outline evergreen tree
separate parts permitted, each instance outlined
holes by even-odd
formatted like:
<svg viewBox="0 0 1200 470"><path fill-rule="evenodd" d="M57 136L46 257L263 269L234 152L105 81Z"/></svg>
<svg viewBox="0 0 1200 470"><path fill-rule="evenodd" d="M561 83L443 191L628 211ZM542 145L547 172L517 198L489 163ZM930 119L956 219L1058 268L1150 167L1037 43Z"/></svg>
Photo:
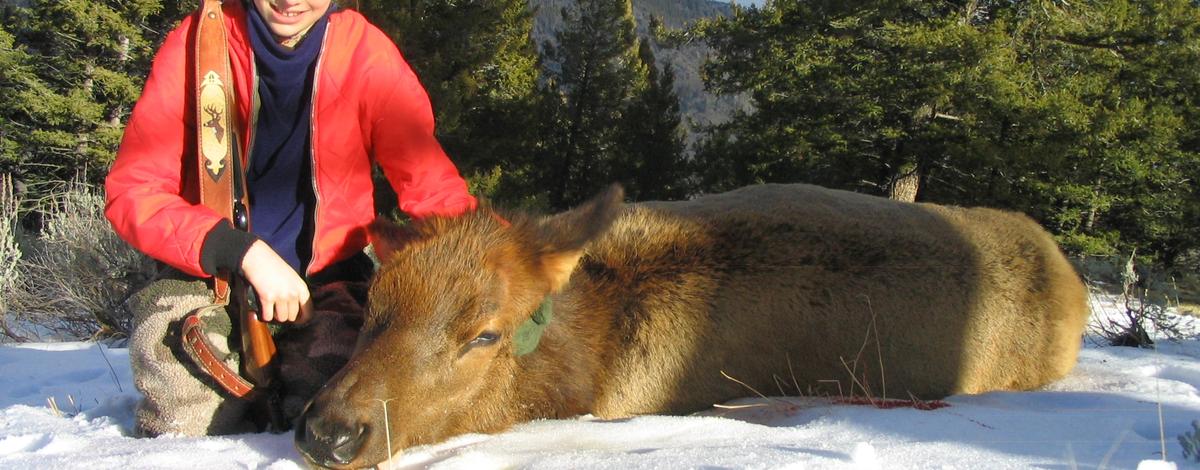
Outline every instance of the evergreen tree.
<svg viewBox="0 0 1200 470"><path fill-rule="evenodd" d="M437 121L437 135L447 151L472 182L477 192L506 201L521 201L531 192L527 174L535 143L533 134L534 102L538 74L536 50L531 40L532 16L524 0L420 0L416 1L364 0L355 2L365 15L393 38L429 92Z"/></svg>
<svg viewBox="0 0 1200 470"><path fill-rule="evenodd" d="M1195 131L1185 123L1195 117L1200 37L1200 10L1189 0L1111 0L1078 4L1035 2L996 11L1011 28L1012 44L1023 66L1027 98L1018 108L1021 118L1008 134L1017 139L1016 156L1005 163L1012 176L992 183L1006 188L1007 197L995 202L1024 210L1045 223L1074 251L1103 254L1136 250L1170 266L1197 246L1194 234L1196 204L1194 171L1200 161L1194 145Z"/></svg>
<svg viewBox="0 0 1200 470"><path fill-rule="evenodd" d="M748 93L755 109L712 131L711 137L701 146L700 159L708 171L706 183L725 189L755 182L815 180L830 186L915 198L916 182L933 166L947 164L947 143L961 140L970 122L955 88L980 74L984 61L1004 38L991 37L979 27L975 2L924 1L862 2L835 2L784 0L771 3L764 9L736 10L733 16L704 24L705 39L718 51L718 59L706 67L710 87L724 93Z"/></svg>
<svg viewBox="0 0 1200 470"><path fill-rule="evenodd" d="M580 0L575 9L563 8L564 29L556 33L554 42L545 44L543 72L547 78L543 108L552 116L543 127L543 150L539 157L542 170L539 180L542 189L549 190L549 203L552 208L566 208L589 197L611 182L615 176L613 166L620 158L621 147L618 142L627 102L634 91L643 85L647 71L638 57L635 24L630 0Z"/></svg>
<svg viewBox="0 0 1200 470"><path fill-rule="evenodd" d="M1026 211L1053 230L1073 250L1097 253L1136 249L1168 263L1197 248L1194 221L1196 210L1196 131L1185 124L1195 119L1200 25L1195 2L1187 0L1105 0L1069 3L1049 0L1014 2L994 0L851 2L774 0L761 10L736 10L732 17L708 22L693 30L718 52L706 69L709 86L720 92L749 94L755 109L711 130L698 152L708 190L766 181L801 181L895 196L916 174L920 199L948 203L992 205Z"/></svg>
<svg viewBox="0 0 1200 470"><path fill-rule="evenodd" d="M89 1L79 0L31 0L17 4L6 4L0 12L0 121L0 173L12 173L33 193L26 197L39 197L41 184L67 181L86 170L92 181L100 180L113 158L126 120L139 94L155 49L182 13L179 3L154 0Z"/></svg>
<svg viewBox="0 0 1200 470"><path fill-rule="evenodd" d="M614 178L625 186L627 196L633 200L675 200L687 198L691 190L692 167L686 158L679 99L674 90L674 72L669 64L664 64L660 72L649 40L642 40L639 45L639 57L647 75L644 86L636 90L625 111L621 131L624 135L617 140L623 147L614 166Z"/></svg>

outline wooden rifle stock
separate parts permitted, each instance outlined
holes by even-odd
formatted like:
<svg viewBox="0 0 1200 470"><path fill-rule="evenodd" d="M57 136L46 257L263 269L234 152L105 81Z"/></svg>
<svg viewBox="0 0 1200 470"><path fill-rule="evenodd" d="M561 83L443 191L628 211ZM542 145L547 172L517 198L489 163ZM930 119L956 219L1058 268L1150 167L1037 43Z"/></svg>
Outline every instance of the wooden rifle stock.
<svg viewBox="0 0 1200 470"><path fill-rule="evenodd" d="M242 354L241 367L243 376L258 388L267 389L272 387L275 379L276 353L276 347L268 325L258 318L258 310L256 302L252 301L251 287L244 282L239 280L234 286L235 298L235 313L238 317L241 335Z"/></svg>
<svg viewBox="0 0 1200 470"><path fill-rule="evenodd" d="M258 318L258 308L253 289L244 279L234 276L232 284L232 302L229 310L230 314L235 316L239 326L241 345L240 375L254 386L254 391L246 397L258 403L254 411L259 417L258 422L266 424L269 430L280 433L289 427L283 414L276 380L277 366L277 350L268 324Z"/></svg>

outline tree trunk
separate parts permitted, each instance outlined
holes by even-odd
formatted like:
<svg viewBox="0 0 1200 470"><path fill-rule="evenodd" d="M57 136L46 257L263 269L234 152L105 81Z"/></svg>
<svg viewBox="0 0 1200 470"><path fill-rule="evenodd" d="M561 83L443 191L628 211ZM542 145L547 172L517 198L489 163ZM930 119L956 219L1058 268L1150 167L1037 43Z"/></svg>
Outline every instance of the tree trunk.
<svg viewBox="0 0 1200 470"><path fill-rule="evenodd" d="M917 163L906 163L899 168L892 178L888 186L888 194L890 199L906 202L915 202L917 194L920 188L920 177Z"/></svg>
<svg viewBox="0 0 1200 470"><path fill-rule="evenodd" d="M1093 197L1090 202L1087 216L1085 220L1084 227L1085 233L1091 233L1098 216L1099 206L1098 201L1100 197L1100 193L1103 182L1103 176L1097 178L1093 191Z"/></svg>

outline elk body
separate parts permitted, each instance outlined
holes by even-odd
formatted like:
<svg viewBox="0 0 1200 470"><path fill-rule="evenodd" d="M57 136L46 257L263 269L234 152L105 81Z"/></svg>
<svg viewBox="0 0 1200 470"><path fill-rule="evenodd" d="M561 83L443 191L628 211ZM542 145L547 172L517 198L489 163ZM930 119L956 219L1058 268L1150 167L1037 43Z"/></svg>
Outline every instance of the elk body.
<svg viewBox="0 0 1200 470"><path fill-rule="evenodd" d="M508 213L509 225L485 210L455 218L422 220L404 228L377 223L370 231L382 263L370 289L369 311L353 359L316 395L296 429L297 446L311 464L330 467L366 467L388 458L388 452L469 432L496 432L522 421L590 414L605 418L656 413L687 413L750 394L745 386L724 377L723 373L761 391L778 390L779 378L803 388L790 393L824 393L831 381L851 384L848 366L879 395L930 398L1003 389L1032 389L1063 376L1074 366L1088 312L1083 284L1049 235L1027 217L1003 211L913 204L805 185L760 185L689 201L624 205L617 187L571 211L544 218ZM515 355L513 335L548 298L554 315L532 354ZM382 422L385 399L389 424Z"/></svg>

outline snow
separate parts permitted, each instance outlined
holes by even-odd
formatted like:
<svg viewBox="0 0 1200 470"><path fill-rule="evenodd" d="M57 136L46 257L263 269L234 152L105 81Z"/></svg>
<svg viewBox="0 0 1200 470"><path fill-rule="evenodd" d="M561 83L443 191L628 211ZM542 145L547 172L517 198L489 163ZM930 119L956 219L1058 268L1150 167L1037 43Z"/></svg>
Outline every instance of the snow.
<svg viewBox="0 0 1200 470"><path fill-rule="evenodd" d="M593 417L529 422L497 435L465 435L437 445L409 449L388 463L392 468L515 468L557 469L722 468L773 469L813 468L882 469L933 468L949 469L1062 468L1162 469L1200 468L1200 464L1186 460L1176 436L1193 430L1191 422L1200 418L1200 340L1159 341L1158 350L1106 347L1087 340L1076 369L1068 376L1040 390L949 397L947 407L927 411L839 404L829 399L788 397L746 398L691 416L646 416L617 420L600 420ZM170 436L148 439L130 438L138 392L133 390L127 350L90 343L43 343L0 347L0 468L107 469L208 469L247 468L284 470L304 467L291 443L291 435L254 434L203 438ZM1099 296L1093 304L1098 317L1114 312L1112 300ZM60 412L48 407L52 397Z"/></svg>

